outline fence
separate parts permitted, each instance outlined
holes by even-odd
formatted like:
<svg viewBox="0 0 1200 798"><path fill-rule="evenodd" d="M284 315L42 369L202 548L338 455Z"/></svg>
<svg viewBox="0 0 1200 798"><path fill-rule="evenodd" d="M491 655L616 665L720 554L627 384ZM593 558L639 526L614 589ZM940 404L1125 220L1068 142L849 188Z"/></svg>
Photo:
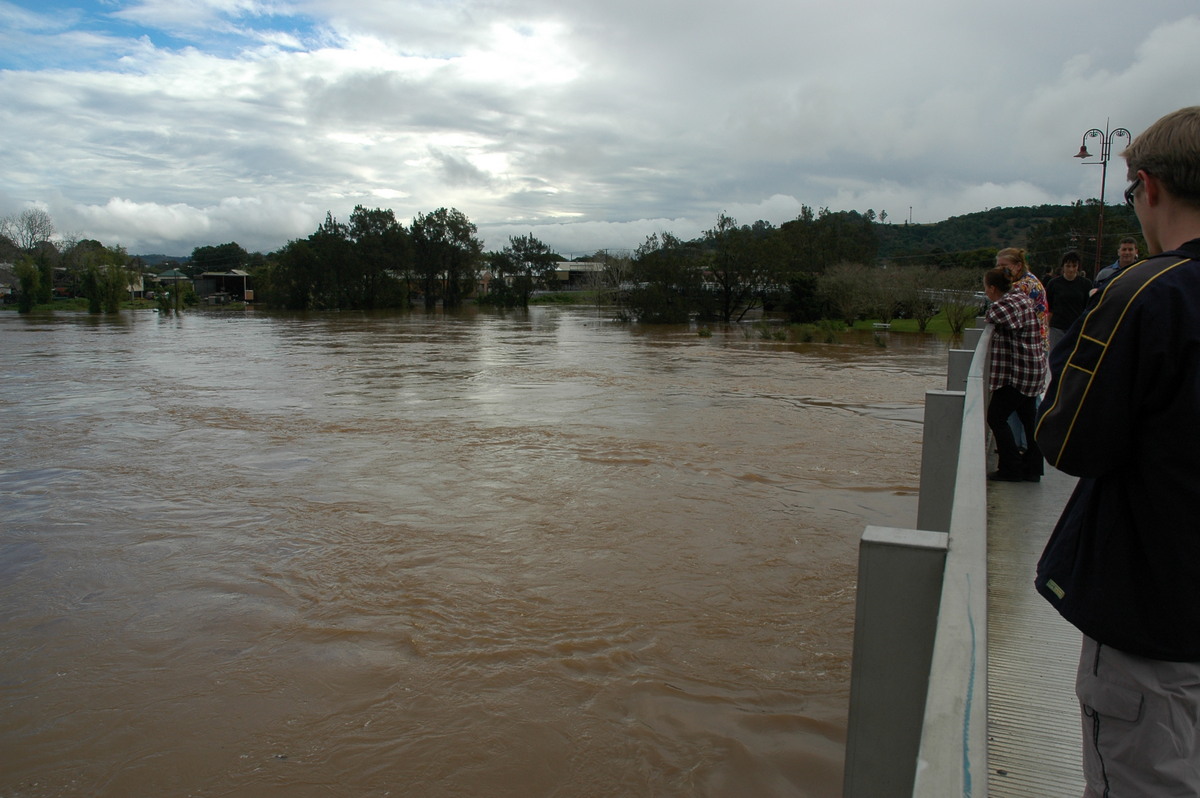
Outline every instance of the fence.
<svg viewBox="0 0 1200 798"><path fill-rule="evenodd" d="M845 798L902 796L937 797L987 795L986 684L986 592L987 588L986 427L985 422L987 355L992 332L989 328L966 330L962 349L950 350L946 390L926 393L917 529L867 527L861 540L844 787Z"/></svg>

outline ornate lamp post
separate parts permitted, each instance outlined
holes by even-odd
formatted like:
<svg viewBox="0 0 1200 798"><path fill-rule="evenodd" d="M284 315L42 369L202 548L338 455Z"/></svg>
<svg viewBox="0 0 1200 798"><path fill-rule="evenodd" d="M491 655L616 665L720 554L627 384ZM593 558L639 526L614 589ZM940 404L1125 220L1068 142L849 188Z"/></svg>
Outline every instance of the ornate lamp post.
<svg viewBox="0 0 1200 798"><path fill-rule="evenodd" d="M1108 131L1108 121L1106 121L1106 129L1102 131L1098 128L1094 128L1084 133L1080 150L1074 157L1082 159L1093 157L1086 147L1088 138L1100 137L1100 152L1098 161L1083 161L1090 165L1098 164L1102 166L1102 179L1100 197L1095 270L1092 274L1093 278L1100 269L1104 218L1106 175L1108 162L1110 157L1112 144L1114 139L1124 137L1126 141L1126 147L1131 141L1131 132L1124 128L1118 128Z"/></svg>

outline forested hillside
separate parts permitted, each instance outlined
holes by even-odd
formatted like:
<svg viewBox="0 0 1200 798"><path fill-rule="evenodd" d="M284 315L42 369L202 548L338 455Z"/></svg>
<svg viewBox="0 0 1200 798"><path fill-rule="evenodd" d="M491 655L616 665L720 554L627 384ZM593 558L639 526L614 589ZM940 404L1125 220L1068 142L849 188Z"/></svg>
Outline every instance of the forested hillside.
<svg viewBox="0 0 1200 798"><path fill-rule="evenodd" d="M987 256L983 251L1015 246L1027 249L1032 262L1043 269L1057 264L1062 253L1070 249L1080 250L1086 264L1095 259L1099 208L1096 203L1080 203L1068 206L1046 205L1031 207L996 208L986 211L954 217L932 224L877 224L874 228L879 244L878 253L881 260L900 263L922 260L932 256L949 261L970 261L960 265L977 265L973 262ZM1125 235L1138 235L1139 229L1135 214L1123 206L1105 206L1102 259L1106 263L1115 258L1118 240Z"/></svg>

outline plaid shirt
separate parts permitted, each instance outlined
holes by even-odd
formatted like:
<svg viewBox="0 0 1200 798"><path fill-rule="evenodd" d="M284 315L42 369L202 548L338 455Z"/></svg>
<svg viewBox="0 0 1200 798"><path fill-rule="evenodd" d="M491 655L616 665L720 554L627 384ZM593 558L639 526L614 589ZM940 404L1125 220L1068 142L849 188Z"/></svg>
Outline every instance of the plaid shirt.
<svg viewBox="0 0 1200 798"><path fill-rule="evenodd" d="M986 313L986 320L995 326L990 350L991 366L989 389L996 390L1006 385L1012 385L1024 396L1037 396L1045 390L1048 373L1046 348L1043 342L1041 324L1037 316L1035 302L1016 286L989 306Z"/></svg>

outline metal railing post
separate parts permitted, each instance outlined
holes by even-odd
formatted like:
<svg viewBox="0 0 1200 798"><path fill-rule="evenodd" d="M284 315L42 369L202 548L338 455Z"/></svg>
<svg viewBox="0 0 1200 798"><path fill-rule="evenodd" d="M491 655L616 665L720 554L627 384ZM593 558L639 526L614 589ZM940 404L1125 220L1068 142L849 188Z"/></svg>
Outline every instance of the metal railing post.
<svg viewBox="0 0 1200 798"><path fill-rule="evenodd" d="M956 485L965 393L961 391L930 391L926 394L917 523L919 529L941 532L949 532Z"/></svg>
<svg viewBox="0 0 1200 798"><path fill-rule="evenodd" d="M944 533L868 526L860 543L850 705L843 794L848 798L911 797L915 779L943 578L948 536Z"/></svg>

